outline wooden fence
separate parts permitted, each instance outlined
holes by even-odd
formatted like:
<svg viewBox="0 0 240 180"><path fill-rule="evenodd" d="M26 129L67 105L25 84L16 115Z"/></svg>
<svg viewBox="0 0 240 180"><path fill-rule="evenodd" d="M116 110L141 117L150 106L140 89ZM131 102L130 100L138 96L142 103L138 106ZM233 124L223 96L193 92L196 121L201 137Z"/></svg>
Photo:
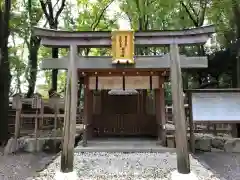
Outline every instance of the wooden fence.
<svg viewBox="0 0 240 180"><path fill-rule="evenodd" d="M49 100L43 100L41 108L38 112L37 110L32 108L32 98L23 98L21 100L22 106L20 110L19 117L20 121L19 128L19 136L29 135L29 134L33 133L33 130L37 131L40 130L53 130L57 128L62 127L64 116L64 99L62 98L55 99L54 103ZM208 123L194 122L194 131L197 133L204 133L217 135L218 134L231 134L232 130L232 124L220 123L218 124ZM166 106L167 133L168 134L173 134L175 130L174 125L172 118L172 106ZM12 108L12 104L10 104L9 113L9 132L13 135L15 131L16 121L16 114L17 116L16 110ZM78 108L77 115L77 124L81 124L83 119L83 115L82 110ZM187 120L189 113L189 109L187 104L185 104L186 114Z"/></svg>
<svg viewBox="0 0 240 180"><path fill-rule="evenodd" d="M21 108L17 110L12 107L12 103L10 103L9 112L9 123L8 121L9 129L9 133L13 135L15 132L17 127L19 129L18 136L23 136L28 135L40 130L44 131L50 131L55 130L59 128L62 128L63 124L64 116L64 99L62 98L55 98L53 103L53 99L42 100L41 103L41 107L40 109L36 109L32 108L32 104L33 98L22 98L21 101ZM78 108L77 115L77 124L81 124L82 122L82 111ZM16 123L17 119L19 119L19 123L16 128Z"/></svg>

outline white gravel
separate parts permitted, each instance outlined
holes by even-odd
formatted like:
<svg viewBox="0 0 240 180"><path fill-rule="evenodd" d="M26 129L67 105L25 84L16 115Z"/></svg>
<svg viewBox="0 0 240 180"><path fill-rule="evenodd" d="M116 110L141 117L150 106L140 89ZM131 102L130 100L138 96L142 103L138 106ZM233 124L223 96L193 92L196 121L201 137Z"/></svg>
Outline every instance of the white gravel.
<svg viewBox="0 0 240 180"><path fill-rule="evenodd" d="M75 153L75 159L74 166L80 180L127 180L125 179L134 180L151 180L155 179L164 180L170 180L170 176L172 171L176 169L176 153ZM219 180L212 172L204 167L194 158L190 157L192 171L197 174L199 180ZM48 168L41 172L38 177L32 178L34 180L54 180L55 171L59 170L60 162L60 157L58 157Z"/></svg>
<svg viewBox="0 0 240 180"><path fill-rule="evenodd" d="M3 156L2 151L3 153L3 149L0 149L0 180L28 180L26 179L32 180L32 178L31 177L37 175L36 171L39 171L43 169L46 165L47 164L51 162L54 155L48 155L44 153L30 154L22 153L18 153L14 155Z"/></svg>

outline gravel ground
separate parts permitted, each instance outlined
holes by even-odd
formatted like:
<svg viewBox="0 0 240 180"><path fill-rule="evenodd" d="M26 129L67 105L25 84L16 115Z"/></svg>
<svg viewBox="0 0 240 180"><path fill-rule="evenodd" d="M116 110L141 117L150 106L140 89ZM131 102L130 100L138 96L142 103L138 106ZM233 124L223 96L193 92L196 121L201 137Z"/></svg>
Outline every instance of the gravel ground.
<svg viewBox="0 0 240 180"><path fill-rule="evenodd" d="M197 155L197 158L202 162L203 162L213 170L217 174L223 178L221 179L232 180L240 180L240 154L238 153L227 153L223 152L213 153L208 152L210 153L202 153Z"/></svg>
<svg viewBox="0 0 240 180"><path fill-rule="evenodd" d="M176 153L112 153L75 153L75 169L77 172L80 180L124 180L128 179L145 180L157 179L166 180L170 180L170 175L172 171L176 169ZM198 176L200 180L219 180L212 172L208 170L204 167L196 160L191 157L191 165L192 169ZM55 172L55 170L59 170L60 158L57 158L48 168L41 172L38 177L32 178L34 180L53 180Z"/></svg>
<svg viewBox="0 0 240 180"><path fill-rule="evenodd" d="M54 155L49 155L42 153L34 154L18 153L14 155L3 156L2 152L4 151L0 148L0 180L25 180L31 177L36 175L38 171L42 170L45 166L51 162ZM28 180L32 180L32 178Z"/></svg>

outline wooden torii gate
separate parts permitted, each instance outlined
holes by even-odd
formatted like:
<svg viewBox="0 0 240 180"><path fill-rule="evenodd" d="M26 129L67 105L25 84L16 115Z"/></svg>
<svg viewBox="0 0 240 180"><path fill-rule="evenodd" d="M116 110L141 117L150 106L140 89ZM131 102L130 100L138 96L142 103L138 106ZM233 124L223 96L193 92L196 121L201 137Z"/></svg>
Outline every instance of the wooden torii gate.
<svg viewBox="0 0 240 180"><path fill-rule="evenodd" d="M178 172L182 174L189 174L190 172L189 156L187 142L185 115L183 99L181 68L207 68L207 61L206 57L187 57L179 55L179 45L183 45L204 44L208 40L210 35L216 31L212 25L203 27L178 31L157 31L135 32L134 37L134 46L170 46L170 55L160 56L135 56L134 61L135 61L134 68L149 69L170 69L172 89L173 105L173 111L176 129L177 164ZM70 47L69 57L65 57L58 59L47 59L43 61L41 65L43 69L68 69L67 82L67 86L65 100L65 109L64 132L63 148L61 158L61 172L66 173L73 172L74 141L76 128L77 89L77 70L79 69L83 70L94 69L113 69L111 57L79 57L77 54L77 48L110 47L112 43L111 38L111 32L79 32L61 31L38 28L35 28L35 35L40 36L42 45L54 47ZM86 137L86 124L84 124L84 133ZM84 114L84 118L88 119L87 114ZM88 88L86 85L84 89Z"/></svg>

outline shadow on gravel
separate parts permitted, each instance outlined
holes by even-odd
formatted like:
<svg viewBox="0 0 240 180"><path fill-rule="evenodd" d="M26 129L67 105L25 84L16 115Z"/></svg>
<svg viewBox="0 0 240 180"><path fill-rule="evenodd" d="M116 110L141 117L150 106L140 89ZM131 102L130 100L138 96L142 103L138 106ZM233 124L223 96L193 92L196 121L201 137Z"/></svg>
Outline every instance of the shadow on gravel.
<svg viewBox="0 0 240 180"><path fill-rule="evenodd" d="M37 153L30 153L18 152L10 155L4 156L3 153L3 148L0 148L0 180L28 180L32 180L32 177L37 176L39 172L43 170L50 164L60 155L60 151L61 151L59 148L52 151L51 150L43 152ZM75 139L75 148L79 141L83 138L80 136Z"/></svg>
<svg viewBox="0 0 240 180"><path fill-rule="evenodd" d="M34 154L27 153L23 153L19 152L14 154L5 156L1 155L0 156L0 180L17 180L15 179L21 180L25 180L30 177L35 176L36 172L43 168L44 168L45 164L49 163L53 157L53 155L49 155L44 153L32 153Z"/></svg>
<svg viewBox="0 0 240 180"><path fill-rule="evenodd" d="M209 168L212 172L218 176L220 180L240 180L240 153L234 153L216 152L207 152L203 153L198 153L194 155L199 161L202 164L207 168Z"/></svg>

